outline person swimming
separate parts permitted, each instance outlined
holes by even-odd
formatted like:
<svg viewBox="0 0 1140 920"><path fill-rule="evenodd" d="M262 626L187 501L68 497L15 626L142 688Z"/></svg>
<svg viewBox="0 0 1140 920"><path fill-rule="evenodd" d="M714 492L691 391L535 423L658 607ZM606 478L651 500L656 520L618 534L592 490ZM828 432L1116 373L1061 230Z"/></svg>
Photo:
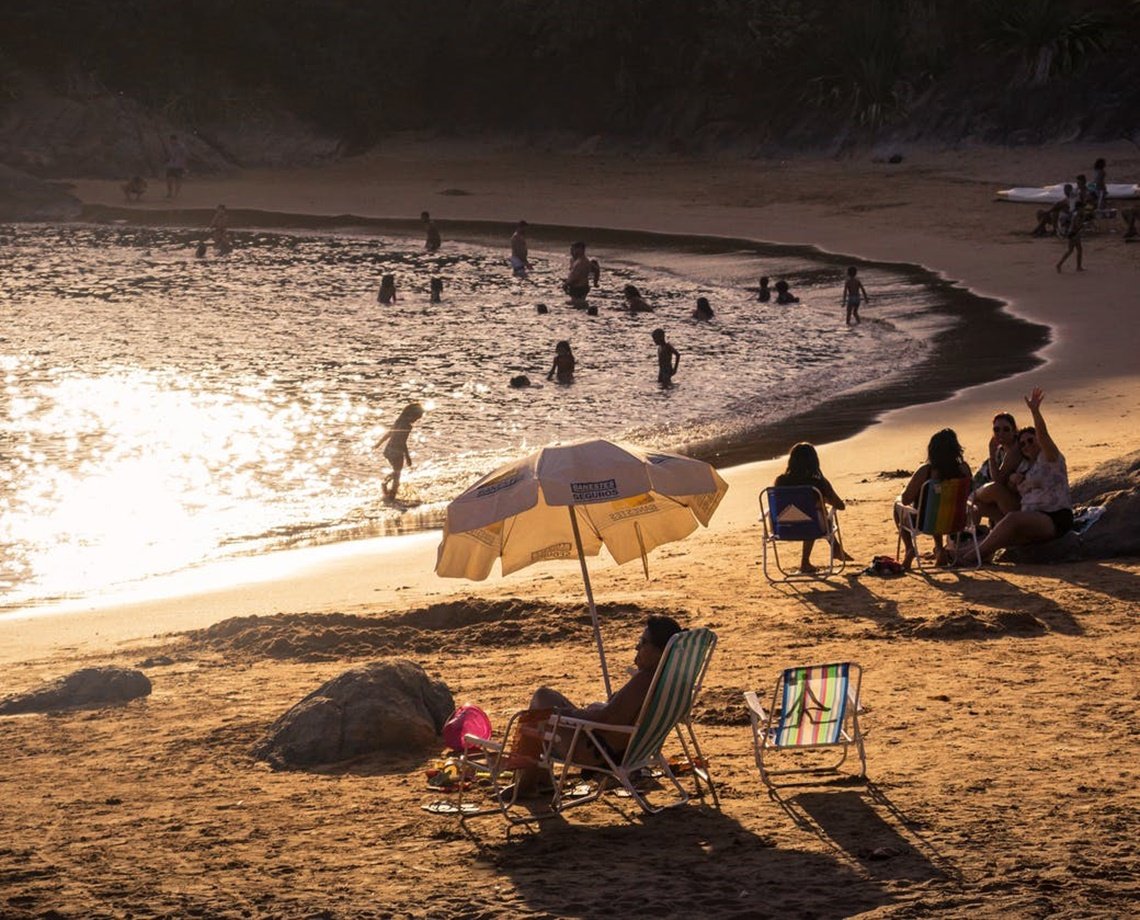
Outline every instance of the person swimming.
<svg viewBox="0 0 1140 920"><path fill-rule="evenodd" d="M769 287L769 278L763 275L760 279L760 284L757 301L766 303L771 301L771 290Z"/></svg>
<svg viewBox="0 0 1140 920"><path fill-rule="evenodd" d="M437 277L430 278L430 303L441 303L442 295L444 284L442 279Z"/></svg>
<svg viewBox="0 0 1140 920"><path fill-rule="evenodd" d="M799 298L793 295L790 291L788 282L781 280L776 283L775 288L777 293L776 300L776 304L792 304L800 302Z"/></svg>
<svg viewBox="0 0 1140 920"><path fill-rule="evenodd" d="M654 308L643 299L638 288L634 285L628 284L623 287L623 294L627 307L631 313L644 312L652 312Z"/></svg>
<svg viewBox="0 0 1140 920"><path fill-rule="evenodd" d="M714 313L707 297L699 297L696 302L696 306L691 315L693 319L700 321L708 321L713 319Z"/></svg>
<svg viewBox="0 0 1140 920"><path fill-rule="evenodd" d="M561 384L573 384L576 362L568 340L561 340L556 345L556 352L552 366L547 376L548 381L557 377L557 382Z"/></svg>

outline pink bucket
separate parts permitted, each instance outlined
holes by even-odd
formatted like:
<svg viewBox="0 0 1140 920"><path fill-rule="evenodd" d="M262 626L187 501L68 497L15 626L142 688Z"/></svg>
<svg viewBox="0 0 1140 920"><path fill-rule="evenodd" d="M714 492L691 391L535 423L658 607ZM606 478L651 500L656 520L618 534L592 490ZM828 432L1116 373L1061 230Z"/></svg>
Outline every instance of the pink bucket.
<svg viewBox="0 0 1140 920"><path fill-rule="evenodd" d="M468 750L471 746L466 743L464 735L470 734L482 738L491 738L492 728L489 718L483 710L475 705L465 704L457 709L445 724L442 730L443 741L448 748L457 751Z"/></svg>

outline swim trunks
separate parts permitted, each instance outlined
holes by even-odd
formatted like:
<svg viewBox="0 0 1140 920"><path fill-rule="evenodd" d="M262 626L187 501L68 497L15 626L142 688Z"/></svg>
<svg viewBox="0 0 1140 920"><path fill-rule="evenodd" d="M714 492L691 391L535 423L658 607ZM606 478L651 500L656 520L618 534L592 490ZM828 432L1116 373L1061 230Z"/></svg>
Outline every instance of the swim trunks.
<svg viewBox="0 0 1140 920"><path fill-rule="evenodd" d="M573 298L583 298L588 295L590 289L588 284L583 285L566 285L566 293Z"/></svg>

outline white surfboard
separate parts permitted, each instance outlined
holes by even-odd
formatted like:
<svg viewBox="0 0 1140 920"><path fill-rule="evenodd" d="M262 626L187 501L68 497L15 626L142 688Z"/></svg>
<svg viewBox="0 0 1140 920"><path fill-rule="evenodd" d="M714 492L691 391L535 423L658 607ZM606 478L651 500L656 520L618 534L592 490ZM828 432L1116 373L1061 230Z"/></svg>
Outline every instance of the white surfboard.
<svg viewBox="0 0 1140 920"><path fill-rule="evenodd" d="M1064 183L1041 187L1016 187L998 191L997 196L1004 200L1017 202L1040 203L1054 203L1061 200L1064 196ZM1108 183L1108 199L1128 199L1140 197L1140 185L1134 184L1118 184Z"/></svg>

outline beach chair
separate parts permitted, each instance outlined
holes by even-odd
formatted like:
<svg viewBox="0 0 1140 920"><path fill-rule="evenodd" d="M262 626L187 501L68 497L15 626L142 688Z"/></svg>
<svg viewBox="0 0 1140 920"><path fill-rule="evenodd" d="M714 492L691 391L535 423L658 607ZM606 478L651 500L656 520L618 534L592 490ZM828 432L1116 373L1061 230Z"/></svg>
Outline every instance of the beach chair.
<svg viewBox="0 0 1140 920"><path fill-rule="evenodd" d="M903 530L909 533L915 548L915 559L920 570L924 569L918 539L920 535L931 537L956 537L956 556L959 562L969 559L969 550L972 545L975 569L982 564L971 495L973 486L969 476L945 480L928 480L921 488L917 508L896 501L895 515L899 525L899 534L896 546L896 557L901 558Z"/></svg>
<svg viewBox="0 0 1140 920"><path fill-rule="evenodd" d="M719 800L691 724L691 709L698 695L716 643L716 635L710 630L698 627L674 635L666 646L637 721L629 726L613 725L556 715L554 721L559 743L568 752L563 758L548 752L550 761L559 760L562 768L555 771L554 809L559 812L596 800L615 782L647 813L653 814L688 801L695 796L703 798L706 788L718 809ZM656 768L678 793L677 800L664 805L652 805L638 786L639 775ZM563 790L572 788L568 781L570 772L580 770L597 780L585 795L566 795ZM629 742L620 758L614 755L601 732L629 734ZM671 761L662 755L662 747L672 733L679 740L682 753ZM677 777L678 772L691 775L695 791L692 796ZM581 751L595 750L603 763L583 762Z"/></svg>
<svg viewBox="0 0 1140 920"><path fill-rule="evenodd" d="M763 548L762 567L765 578L771 583L786 582L816 578L825 578L843 571L846 561L836 556L835 547L841 540L838 518L834 508L827 507L819 490L811 486L766 487L760 494L761 520L763 528ZM779 557L779 543L784 542L802 543L807 540L825 540L828 546L829 557L827 566L810 573L785 568ZM779 578L770 573L768 559L770 549Z"/></svg>
<svg viewBox="0 0 1140 920"><path fill-rule="evenodd" d="M866 758L858 717L860 705L861 667L853 662L786 668L777 680L770 707L765 709L756 692L746 691L744 695L753 731L755 759L763 781L772 790L778 787L770 778L778 775L836 773L846 760L849 746L855 745L860 761L859 779L866 777ZM843 752L838 762L822 767L810 766L773 771L767 768L765 758L776 752L801 751L842 746Z"/></svg>
<svg viewBox="0 0 1140 920"><path fill-rule="evenodd" d="M459 762L459 792L453 807L428 806L429 811L457 814L461 822L486 815L500 814L512 827L553 817L557 812L549 809L537 812L521 807L519 785L516 779L517 771L524 768L536 768L549 785L555 781L552 766L546 755L554 738L554 723L551 710L521 710L509 720L501 742L468 734L463 737L466 745ZM470 792L490 801L482 805L472 801Z"/></svg>

